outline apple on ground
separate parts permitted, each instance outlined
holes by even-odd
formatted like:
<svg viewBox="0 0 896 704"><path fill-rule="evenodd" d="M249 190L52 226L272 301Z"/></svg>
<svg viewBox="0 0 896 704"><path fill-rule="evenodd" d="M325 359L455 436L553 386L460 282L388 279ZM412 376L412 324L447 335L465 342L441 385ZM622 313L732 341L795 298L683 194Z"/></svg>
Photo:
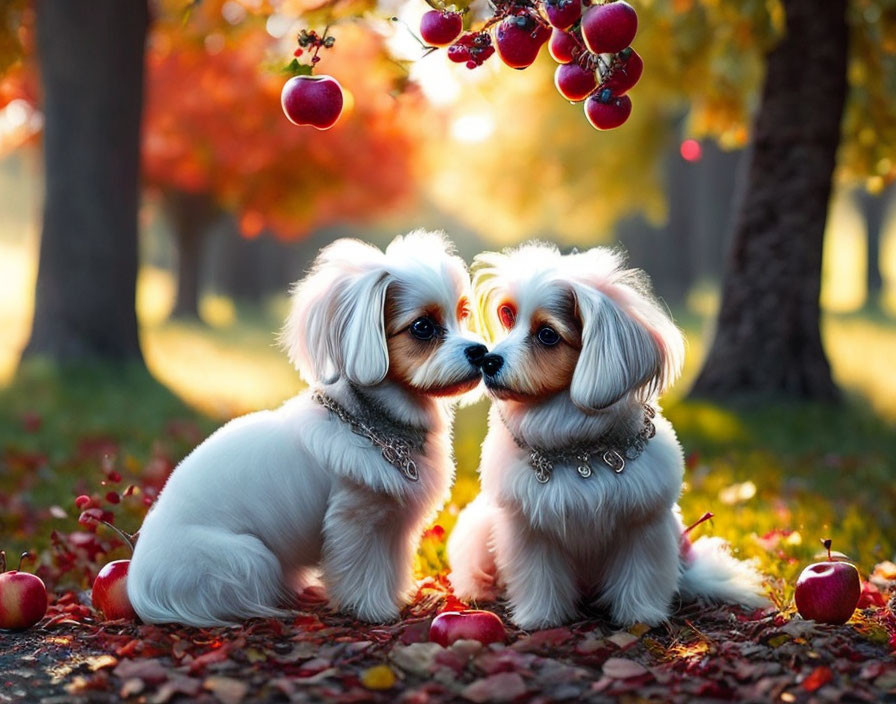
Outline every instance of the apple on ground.
<svg viewBox="0 0 896 704"><path fill-rule="evenodd" d="M861 593L861 579L855 566L848 562L834 560L831 556L831 539L826 539L822 541L828 553L828 561L812 564L806 567L798 578L795 589L795 600L798 611L803 618L829 624L843 624L851 617L857 606Z"/></svg>
<svg viewBox="0 0 896 704"><path fill-rule="evenodd" d="M281 106L288 119L296 125L309 125L321 130L326 130L334 125L342 113L344 98L340 84L332 77L323 75L319 76L301 75L288 79L281 92Z"/></svg>
<svg viewBox="0 0 896 704"><path fill-rule="evenodd" d="M5 552L0 551L0 597L0 629L16 630L29 628L42 619L46 612L48 604L46 588L42 580L35 575L17 570L5 571L6 565Z"/></svg>
<svg viewBox="0 0 896 704"><path fill-rule="evenodd" d="M499 617L492 612L480 610L469 610L465 611L447 611L439 614L430 624L429 640L446 647L458 640L475 640L485 645L497 642L504 642L506 638L506 631L503 623Z"/></svg>
<svg viewBox="0 0 896 704"><path fill-rule="evenodd" d="M136 614L128 598L126 587L126 583L130 560L118 560L106 564L99 572L93 584L92 593L92 602L94 607L101 612L107 620L124 619L136 619Z"/></svg>

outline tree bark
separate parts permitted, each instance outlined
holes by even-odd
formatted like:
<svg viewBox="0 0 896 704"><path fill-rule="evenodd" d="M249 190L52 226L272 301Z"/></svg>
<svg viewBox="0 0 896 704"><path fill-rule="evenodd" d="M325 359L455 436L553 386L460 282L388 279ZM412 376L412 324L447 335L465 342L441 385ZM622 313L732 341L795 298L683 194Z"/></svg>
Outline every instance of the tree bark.
<svg viewBox="0 0 896 704"><path fill-rule="evenodd" d="M690 395L723 400L745 397L766 400L777 398L835 400L838 396L819 333L819 302L823 238L845 99L848 43L845 0L783 0L787 21L787 34L769 54L761 102L755 125L745 190L740 201L724 281L715 339Z"/></svg>
<svg viewBox="0 0 896 704"><path fill-rule="evenodd" d="M58 361L89 360L141 360L135 305L137 265L137 224L140 126L142 107L145 39L149 20L146 0L39 0L37 7L37 42L44 98L44 127L45 197L33 329L24 355L42 355Z"/></svg>
<svg viewBox="0 0 896 704"><path fill-rule="evenodd" d="M201 291L201 268L206 241L211 227L220 214L220 210L209 195L204 193L189 193L181 191L166 191L163 196L165 210L168 216L177 251L177 286L175 302L172 316L199 319L199 306Z"/></svg>

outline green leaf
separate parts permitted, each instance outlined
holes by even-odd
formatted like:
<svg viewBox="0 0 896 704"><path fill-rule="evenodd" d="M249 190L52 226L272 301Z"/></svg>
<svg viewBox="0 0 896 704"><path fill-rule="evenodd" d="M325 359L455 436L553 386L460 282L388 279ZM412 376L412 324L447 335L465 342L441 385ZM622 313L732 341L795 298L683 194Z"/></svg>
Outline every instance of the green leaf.
<svg viewBox="0 0 896 704"><path fill-rule="evenodd" d="M282 73L288 74L292 76L304 76L311 75L313 67L309 64L300 64L297 59L293 57L293 60L286 66L282 68Z"/></svg>

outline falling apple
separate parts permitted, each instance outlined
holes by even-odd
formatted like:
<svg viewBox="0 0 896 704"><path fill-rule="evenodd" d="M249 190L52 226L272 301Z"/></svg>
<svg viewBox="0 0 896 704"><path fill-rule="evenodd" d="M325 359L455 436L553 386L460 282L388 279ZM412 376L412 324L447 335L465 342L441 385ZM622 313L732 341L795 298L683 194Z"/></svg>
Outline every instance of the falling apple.
<svg viewBox="0 0 896 704"><path fill-rule="evenodd" d="M344 101L341 85L332 77L323 75L319 76L300 75L289 79L284 86L281 93L281 106L288 119L296 125L309 125L321 130L326 130L334 125L342 113Z"/></svg>
<svg viewBox="0 0 896 704"><path fill-rule="evenodd" d="M499 617L492 612L479 610L458 611L448 611L440 614L431 622L429 637L431 641L446 647L460 639L476 640L485 645L497 642L504 642L506 638L506 631L503 623Z"/></svg>
<svg viewBox="0 0 896 704"><path fill-rule="evenodd" d="M130 560L118 560L106 564L99 572L93 584L92 593L92 602L94 607L101 612L107 620L124 619L134 619L136 614L128 598L126 587L126 583Z"/></svg>
<svg viewBox="0 0 896 704"><path fill-rule="evenodd" d="M858 571L851 563L834 560L831 555L831 539L826 539L821 541L828 553L828 561L811 564L804 569L797 580L795 591L795 600L798 611L803 618L829 624L843 624L851 617L857 606L861 593L861 582Z"/></svg>
<svg viewBox="0 0 896 704"><path fill-rule="evenodd" d="M6 559L4 551L0 551L0 629L11 629L16 630L29 628L42 619L46 612L48 604L46 588L42 580L35 575L17 570L6 571ZM23 553L22 558L31 554ZM18 566L21 568L21 558Z"/></svg>

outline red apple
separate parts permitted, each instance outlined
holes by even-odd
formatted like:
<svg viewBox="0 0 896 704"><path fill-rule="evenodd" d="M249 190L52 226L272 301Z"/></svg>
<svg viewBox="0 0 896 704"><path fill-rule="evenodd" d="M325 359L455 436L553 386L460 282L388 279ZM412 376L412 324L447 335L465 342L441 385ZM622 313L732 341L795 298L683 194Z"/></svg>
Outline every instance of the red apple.
<svg viewBox="0 0 896 704"><path fill-rule="evenodd" d="M330 76L303 76L294 76L286 82L281 93L281 104L284 112L290 121L297 125L309 125L321 130L326 130L333 126L341 114L344 102L342 90L338 82Z"/></svg>
<svg viewBox="0 0 896 704"><path fill-rule="evenodd" d="M630 45L636 34L638 23L637 14L633 7L623 0L620 0L603 5L594 5L585 12L582 19L582 30L584 41L591 52L596 54L605 53L618 53Z"/></svg>
<svg viewBox="0 0 896 704"><path fill-rule="evenodd" d="M92 593L92 602L94 607L101 612L107 620L122 619L134 619L136 614L129 600L126 589L126 583L130 560L118 560L106 564L99 572L93 584Z"/></svg>
<svg viewBox="0 0 896 704"><path fill-rule="evenodd" d="M546 14L551 25L557 29L566 30L578 21L581 16L581 4L580 0L545 0L544 7Z"/></svg>
<svg viewBox="0 0 896 704"><path fill-rule="evenodd" d="M0 629L24 629L32 626L42 619L46 612L48 603L46 588L42 580L35 575L17 570L4 571L6 566L5 553L0 551L0 607Z"/></svg>
<svg viewBox="0 0 896 704"><path fill-rule="evenodd" d="M503 623L499 617L492 612L479 610L458 611L447 611L437 615L430 625L429 640L446 647L458 640L464 639L475 640L485 645L496 642L504 642L506 638L506 631Z"/></svg>
<svg viewBox="0 0 896 704"><path fill-rule="evenodd" d="M562 96L572 102L577 102L583 100L594 90L597 85L594 71L584 69L577 64L571 63L558 66L555 72L555 86Z"/></svg>
<svg viewBox="0 0 896 704"><path fill-rule="evenodd" d="M830 554L831 540L823 540L828 553L829 561L811 564L804 569L797 580L795 591L795 600L798 611L803 618L830 624L843 624L851 617L856 608L862 591L859 573L855 566L848 562L834 561Z"/></svg>
<svg viewBox="0 0 896 704"><path fill-rule="evenodd" d="M430 10L423 15L420 26L420 33L423 40L431 46L444 47L453 43L461 34L463 28L462 13L434 10Z"/></svg>
<svg viewBox="0 0 896 704"><path fill-rule="evenodd" d="M626 121L631 113L632 105L631 100L627 95L619 96L612 96L612 92L608 89L603 89L588 99L585 104L585 114L592 126L599 130L608 130L618 127Z"/></svg>
<svg viewBox="0 0 896 704"><path fill-rule="evenodd" d="M629 46L618 54L612 63L610 72L602 83L602 87L608 87L616 97L624 94L637 83L643 73L643 59Z"/></svg>
<svg viewBox="0 0 896 704"><path fill-rule="evenodd" d="M550 38L549 45L549 51L552 57L557 63L564 64L570 63L574 57L574 52L578 47L578 43L575 37L571 34L562 30L554 29Z"/></svg>
<svg viewBox="0 0 896 704"><path fill-rule="evenodd" d="M534 62L542 45L549 40L551 30L536 15L528 11L523 11L518 14L506 18L499 24L495 33L498 54L504 63L513 69L524 69Z"/></svg>

